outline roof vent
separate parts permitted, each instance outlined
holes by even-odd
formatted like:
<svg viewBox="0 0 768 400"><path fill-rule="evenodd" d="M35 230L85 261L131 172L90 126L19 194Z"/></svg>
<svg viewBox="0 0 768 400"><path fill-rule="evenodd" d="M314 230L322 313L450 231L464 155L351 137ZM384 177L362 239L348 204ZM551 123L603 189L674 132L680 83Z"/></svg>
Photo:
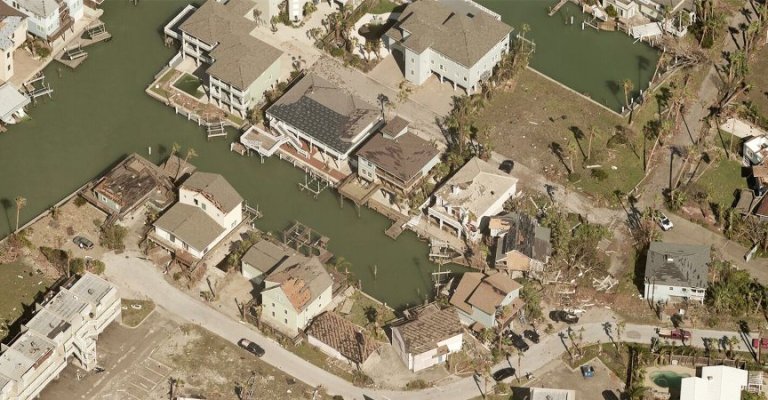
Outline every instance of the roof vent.
<svg viewBox="0 0 768 400"><path fill-rule="evenodd" d="M670 263L674 262L674 258L670 256L667 256L666 260L669 264Z"/></svg>
<svg viewBox="0 0 768 400"><path fill-rule="evenodd" d="M87 291L87 293L91 295L94 294L94 290L91 288L90 287Z"/></svg>

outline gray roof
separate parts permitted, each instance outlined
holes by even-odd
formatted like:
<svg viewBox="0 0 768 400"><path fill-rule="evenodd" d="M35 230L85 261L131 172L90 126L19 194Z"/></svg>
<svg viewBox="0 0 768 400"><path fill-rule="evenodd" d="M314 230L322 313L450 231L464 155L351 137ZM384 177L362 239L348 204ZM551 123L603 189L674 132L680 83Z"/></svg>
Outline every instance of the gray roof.
<svg viewBox="0 0 768 400"><path fill-rule="evenodd" d="M198 251L202 251L214 241L225 229L198 207L193 206L180 203L176 203L154 223L155 226L173 235Z"/></svg>
<svg viewBox="0 0 768 400"><path fill-rule="evenodd" d="M442 2L431 0L420 0L412 3L406 7L393 27L386 32L387 36L418 54L424 52L427 48L431 48L452 60L466 67L471 67L512 31L511 27L482 10L477 9L467 12L465 6L460 7L463 11ZM403 30L410 34L404 37Z"/></svg>
<svg viewBox="0 0 768 400"><path fill-rule="evenodd" d="M281 246L266 240L260 240L253 245L243 256L241 260L243 263L257 269L263 273L270 273L272 269L276 267L287 257L294 253Z"/></svg>
<svg viewBox="0 0 768 400"><path fill-rule="evenodd" d="M530 258L538 261L545 262L547 257L551 255L552 249L550 241L551 234L551 230L545 227L539 226L535 219L526 214L510 213L504 217L509 223L509 230L497 240L497 253L496 257L497 261L502 257L508 253L516 250Z"/></svg>
<svg viewBox="0 0 768 400"><path fill-rule="evenodd" d="M30 99L20 93L16 87L9 82L6 83L0 86L0 118L7 118L30 103Z"/></svg>
<svg viewBox="0 0 768 400"><path fill-rule="evenodd" d="M383 134L376 134L358 150L357 155L370 161L379 168L405 182L409 181L413 178L429 163L439 156L439 150L429 142L411 133L405 133L395 139L386 138Z"/></svg>
<svg viewBox="0 0 768 400"><path fill-rule="evenodd" d="M195 172L182 184L182 188L202 193L207 198L213 202L221 211L228 213L243 202L243 198L239 194L222 175L204 172Z"/></svg>
<svg viewBox="0 0 768 400"><path fill-rule="evenodd" d="M645 275L646 281L652 284L701 288L706 288L708 280L708 266L711 260L709 246L652 242L648 250L646 262Z"/></svg>
<svg viewBox="0 0 768 400"><path fill-rule="evenodd" d="M341 153L346 153L360 142L365 137L360 135L368 126L377 124L381 119L381 114L379 109L346 90L314 74L309 74L303 78L290 89L276 102L267 110L267 114L297 129L310 136L319 142Z"/></svg>
<svg viewBox="0 0 768 400"><path fill-rule="evenodd" d="M7 51L13 49L14 45L13 35L23 21L25 17L17 16L4 16L0 13L0 50Z"/></svg>
<svg viewBox="0 0 768 400"><path fill-rule="evenodd" d="M279 60L283 52L249 34L257 25L244 17L246 13L254 5L242 0L231 0L225 4L220 3L214 0L208 0L193 14L181 24L180 29L192 36L210 45L217 45L210 54L215 61L205 72L242 90L246 89L256 80L272 65Z"/></svg>
<svg viewBox="0 0 768 400"><path fill-rule="evenodd" d="M46 17L54 15L59 8L59 3L55 0L16 0L16 2L20 8L22 8L40 17Z"/></svg>

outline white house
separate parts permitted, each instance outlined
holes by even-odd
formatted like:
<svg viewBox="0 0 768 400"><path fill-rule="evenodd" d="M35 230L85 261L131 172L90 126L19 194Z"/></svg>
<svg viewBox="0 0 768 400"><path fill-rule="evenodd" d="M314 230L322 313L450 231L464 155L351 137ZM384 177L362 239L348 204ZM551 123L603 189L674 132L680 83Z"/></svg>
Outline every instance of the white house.
<svg viewBox="0 0 768 400"><path fill-rule="evenodd" d="M409 131L409 122L399 117L395 117L385 123L378 133L372 136L356 153L357 158L358 176L370 182L383 183L388 192L396 192L407 196L429 173L440 161L440 151L430 142Z"/></svg>
<svg viewBox="0 0 768 400"><path fill-rule="evenodd" d="M529 400L576 400L576 394L575 390L545 388L531 387L529 390L530 395Z"/></svg>
<svg viewBox="0 0 768 400"><path fill-rule="evenodd" d="M692 24L696 21L696 5L694 0L601 0L601 6L605 9L611 7L616 11L617 17L628 20L638 16L643 16L652 20L661 22L664 30L669 33L679 37L684 35L687 31L688 26Z"/></svg>
<svg viewBox="0 0 768 400"><path fill-rule="evenodd" d="M25 42L28 25L26 14L23 13L11 7L7 3L0 2L0 81L7 81L14 75L14 52Z"/></svg>
<svg viewBox="0 0 768 400"><path fill-rule="evenodd" d="M441 229L447 224L460 238L463 234L471 240L477 240L482 236L481 224L486 219L503 211L503 204L516 193L517 179L502 172L490 164L476 157L469 161L457 172L439 189L435 193L432 200L432 205L427 208L427 213L430 218L438 223Z"/></svg>
<svg viewBox="0 0 768 400"><path fill-rule="evenodd" d="M700 377L693 377L683 378L681 382L680 395L680 400L737 400L741 398L741 391L747 388L748 384L748 371L726 366L706 366L701 368Z"/></svg>
<svg viewBox="0 0 768 400"><path fill-rule="evenodd" d="M31 101L28 96L23 95L11 82L7 82L0 85L0 118L4 123L11 124L15 123L26 116L26 113L24 109Z"/></svg>
<svg viewBox="0 0 768 400"><path fill-rule="evenodd" d="M48 301L39 306L38 310L29 322L23 325L21 332L8 346L4 345L0 346L0 400L30 400L38 397L47 384L58 377L70 359L74 359L80 367L90 371L97 365L96 342L99 334L120 315L121 307L120 298L116 287L96 275L88 273L75 282L69 281L62 286L58 293Z"/></svg>
<svg viewBox="0 0 768 400"><path fill-rule="evenodd" d="M391 331L391 339L393 348L410 371L416 372L435 365L443 363L447 360L449 354L460 351L463 344L463 329L455 311L451 308L441 309L436 304L431 304L409 311L411 318L407 318L405 322L392 326Z"/></svg>
<svg viewBox="0 0 768 400"><path fill-rule="evenodd" d="M282 52L250 34L257 24L245 15L252 14L255 4L246 0L232 0L224 1L208 0L197 9L190 4L165 26L164 31L166 35L177 39L181 42L180 53L182 58L192 58L198 66L205 65L206 90L212 104L231 113L245 117L249 110L263 100L265 91L269 90L279 81Z"/></svg>
<svg viewBox="0 0 768 400"><path fill-rule="evenodd" d="M358 147L383 124L383 117L379 108L370 104L347 90L311 72L292 87L266 111L266 117L272 130L276 131L283 137L290 139L289 143L305 156L321 152L340 162L347 160L351 153Z"/></svg>
<svg viewBox="0 0 768 400"><path fill-rule="evenodd" d="M264 279L265 287L261 294L261 298L263 307L261 315L262 321L288 336L293 337L306 327L314 317L322 313L331 302L333 281L330 275L317 257L308 258L297 254L283 261L280 266Z"/></svg>
<svg viewBox="0 0 768 400"><path fill-rule="evenodd" d="M761 135L748 138L743 145L743 157L753 165L758 165L762 164L768 154L768 136Z"/></svg>
<svg viewBox="0 0 768 400"><path fill-rule="evenodd" d="M657 302L675 302L686 299L703 303L708 281L708 267L711 259L709 246L652 242L649 247L647 254L644 280L645 286L645 298Z"/></svg>
<svg viewBox="0 0 768 400"><path fill-rule="evenodd" d="M200 172L195 172L180 186L178 202L155 221L153 235L147 236L153 241L173 252L181 251L189 254L197 259L201 258L241 223L243 218L243 199L235 189L219 174Z"/></svg>
<svg viewBox="0 0 768 400"><path fill-rule="evenodd" d="M463 274L459 284L450 299L450 303L457 308L460 321L465 325L480 328L491 329L499 326L503 328L508 327L525 303L520 297L520 291L521 285L507 275L499 272L488 275L477 272L468 272Z"/></svg>
<svg viewBox="0 0 768 400"><path fill-rule="evenodd" d="M479 82L487 79L492 75L493 69L509 49L511 27L501 21L499 17L465 3L452 4L433 0L421 0L408 5L400 15L397 22L385 33L384 43L395 56L404 59L404 75L407 80L418 85L422 84L434 72L442 81L449 80L455 88L459 86L473 93L479 86Z"/></svg>
<svg viewBox="0 0 768 400"><path fill-rule="evenodd" d="M84 14L84 7L83 0L3 0L6 4L23 13L28 17L28 21L27 28L29 33L49 42L54 42L63 37L67 31L74 32L74 24L82 18Z"/></svg>

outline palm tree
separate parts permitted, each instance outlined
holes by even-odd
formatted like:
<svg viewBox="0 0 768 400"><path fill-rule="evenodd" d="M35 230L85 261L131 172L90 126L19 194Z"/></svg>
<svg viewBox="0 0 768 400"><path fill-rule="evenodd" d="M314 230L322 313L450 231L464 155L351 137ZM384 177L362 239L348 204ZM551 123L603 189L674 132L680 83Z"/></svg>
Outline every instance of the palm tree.
<svg viewBox="0 0 768 400"><path fill-rule="evenodd" d="M177 174L174 180L178 180L182 170L181 167L182 164L186 166L189 160L193 158L198 156L194 148L189 148L187 151L184 159L183 162L179 163L179 167L177 171Z"/></svg>
<svg viewBox="0 0 768 400"><path fill-rule="evenodd" d="M625 105L629 108L630 103L629 102L629 96L631 92L634 88L634 85L631 79L625 79L623 82L623 87L625 99Z"/></svg>
<svg viewBox="0 0 768 400"><path fill-rule="evenodd" d="M589 132L589 136L587 154L587 159L591 159L591 154L592 142L595 135L600 133L600 129L599 128L595 126L591 126Z"/></svg>
<svg viewBox="0 0 768 400"><path fill-rule="evenodd" d="M573 173L574 171L574 167L573 160L575 157L577 150L577 146L575 142L573 141L568 141L567 146L568 151L570 172Z"/></svg>
<svg viewBox="0 0 768 400"><path fill-rule="evenodd" d="M27 199L21 196L19 196L15 198L16 211L16 226L14 232L18 232L19 228L20 211L25 207L27 203Z"/></svg>

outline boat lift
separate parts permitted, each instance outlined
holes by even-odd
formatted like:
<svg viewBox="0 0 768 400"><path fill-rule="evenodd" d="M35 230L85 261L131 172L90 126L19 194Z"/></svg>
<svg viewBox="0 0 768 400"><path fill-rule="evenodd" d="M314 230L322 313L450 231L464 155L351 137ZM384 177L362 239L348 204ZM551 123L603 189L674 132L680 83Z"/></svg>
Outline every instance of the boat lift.
<svg viewBox="0 0 768 400"><path fill-rule="evenodd" d="M227 134L225 128L223 121L219 120L219 121L206 124L207 138L209 141L213 138L220 137L226 137Z"/></svg>
<svg viewBox="0 0 768 400"><path fill-rule="evenodd" d="M75 60L80 58L87 57L87 52L83 50L81 44L76 47L71 49L66 49L65 47L65 53L66 57L70 60Z"/></svg>

